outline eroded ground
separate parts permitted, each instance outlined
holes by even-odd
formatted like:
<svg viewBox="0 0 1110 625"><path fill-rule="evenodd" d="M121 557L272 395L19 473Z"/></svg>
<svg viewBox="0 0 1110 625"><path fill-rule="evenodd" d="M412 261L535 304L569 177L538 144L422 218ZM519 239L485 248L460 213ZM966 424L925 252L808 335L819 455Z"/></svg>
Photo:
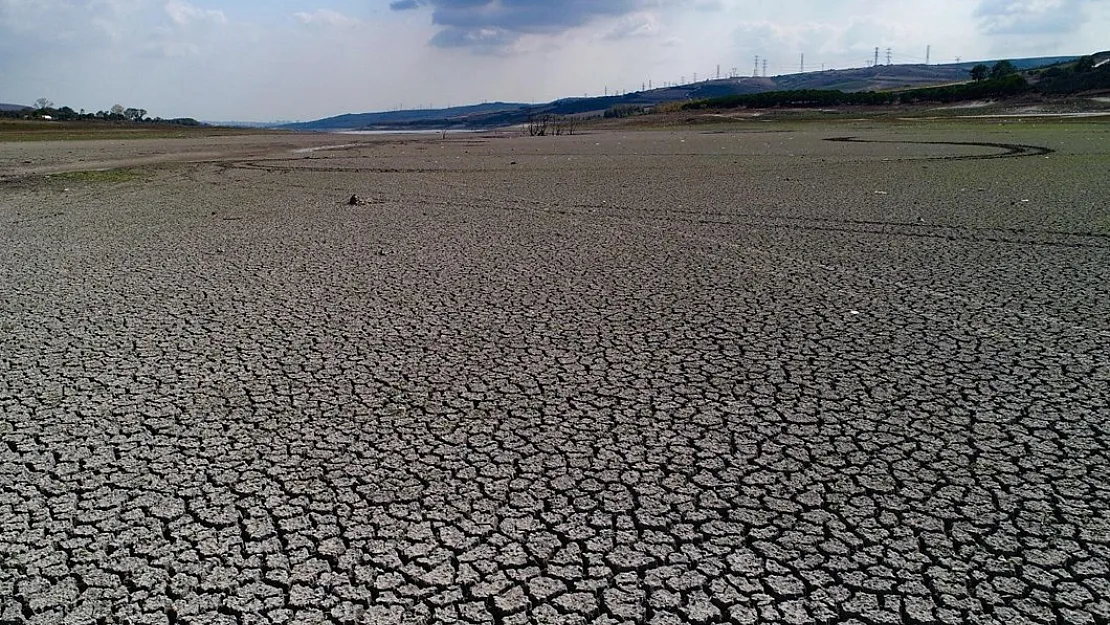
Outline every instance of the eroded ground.
<svg viewBox="0 0 1110 625"><path fill-rule="evenodd" d="M6 623L1095 623L1110 620L1110 135L1107 123L915 124L898 125L750 126L717 131L610 133L551 138L460 136L449 138L254 137L192 142L0 144L0 620Z"/></svg>

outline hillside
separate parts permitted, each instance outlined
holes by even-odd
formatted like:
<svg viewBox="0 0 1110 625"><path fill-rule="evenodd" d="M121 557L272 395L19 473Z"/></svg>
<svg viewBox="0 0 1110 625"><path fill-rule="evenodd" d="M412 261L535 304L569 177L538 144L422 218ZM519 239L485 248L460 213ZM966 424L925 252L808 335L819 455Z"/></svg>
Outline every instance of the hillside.
<svg viewBox="0 0 1110 625"><path fill-rule="evenodd" d="M281 125L285 129L307 131L456 129L480 129L522 124L538 116L600 115L612 110L648 108L665 103L784 91L807 90L834 90L846 92L879 91L926 87L968 81L970 69L980 63L991 64L995 61L970 61L956 64L923 65L889 65L791 74L769 77L744 77L704 81L685 85L648 90L616 96L562 99L538 105L502 102L442 109L411 110L341 115L314 121ZM1012 63L1019 70L1056 65L1076 61L1077 56L1012 59Z"/></svg>
<svg viewBox="0 0 1110 625"><path fill-rule="evenodd" d="M1050 95L1063 95L1079 93L1103 93L1110 92L1110 52L1104 51L1085 57L1074 63L1062 63L1027 73L1038 92Z"/></svg>
<svg viewBox="0 0 1110 625"><path fill-rule="evenodd" d="M0 103L0 112L17 112L31 110L31 107L23 105L4 103Z"/></svg>
<svg viewBox="0 0 1110 625"><path fill-rule="evenodd" d="M430 123L456 125L468 125L471 120L501 113L516 111L528 108L526 104L497 102L440 109L420 109L365 113L350 113L314 121L285 124L279 127L292 130L325 131L372 129L383 126L392 127Z"/></svg>

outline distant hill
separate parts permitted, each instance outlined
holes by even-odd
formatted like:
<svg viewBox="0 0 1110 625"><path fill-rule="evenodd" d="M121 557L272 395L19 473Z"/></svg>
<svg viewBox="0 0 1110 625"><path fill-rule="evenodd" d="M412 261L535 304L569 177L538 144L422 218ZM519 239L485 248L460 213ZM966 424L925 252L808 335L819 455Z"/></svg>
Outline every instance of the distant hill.
<svg viewBox="0 0 1110 625"><path fill-rule="evenodd" d="M947 103L977 101L1014 102L1017 97L1058 99L1060 95L1075 100L1110 92L1110 64L1103 60L1104 52L1050 65L1035 65L1032 69L1017 70L1014 63L999 63L992 67L981 65L986 70L978 79L953 81L947 84L858 91L831 88L815 89L792 89L744 94L731 94L687 101L678 105L686 111L742 108L813 108L817 107L910 105L921 103ZM625 116L611 113L606 116L617 117Z"/></svg>
<svg viewBox="0 0 1110 625"><path fill-rule="evenodd" d="M221 127L236 128L248 128L267 129L275 127L288 122L265 122L243 121L209 120L201 120L200 123L204 125Z"/></svg>
<svg viewBox="0 0 1110 625"><path fill-rule="evenodd" d="M33 110L32 107L21 105L4 103L0 103L0 112L17 112L27 110Z"/></svg>
<svg viewBox="0 0 1110 625"><path fill-rule="evenodd" d="M1073 63L1061 63L1038 69L1026 73L1033 83L1035 91L1048 95L1103 94L1110 92L1110 51L1103 51L1080 59Z"/></svg>
<svg viewBox="0 0 1110 625"><path fill-rule="evenodd" d="M351 113L314 121L285 124L278 127L293 130L320 131L371 130L381 127L395 128L399 126L429 124L433 127L472 125L473 120L493 114L521 111L530 107L526 104L497 102L440 109L420 109L365 113Z"/></svg>
<svg viewBox="0 0 1110 625"><path fill-rule="evenodd" d="M817 72L779 76L774 81L776 90L799 90L808 89L839 90L848 92L885 90L890 89L934 85L967 80L970 68L963 65L894 65L865 68Z"/></svg>
<svg viewBox="0 0 1110 625"><path fill-rule="evenodd" d="M743 77L713 80L611 96L563 99L537 105L503 102L447 108L349 114L312 121L278 126L285 129L307 131L442 129L447 128L483 129L521 124L536 116L600 115L617 108L649 108L664 103L791 90L837 90L846 92L877 91L931 86L968 81L970 68L980 63L991 65L997 61L971 61L951 64L880 65L871 67L799 73L768 77ZM1017 69L1024 70L1076 61L1079 56L1010 59Z"/></svg>

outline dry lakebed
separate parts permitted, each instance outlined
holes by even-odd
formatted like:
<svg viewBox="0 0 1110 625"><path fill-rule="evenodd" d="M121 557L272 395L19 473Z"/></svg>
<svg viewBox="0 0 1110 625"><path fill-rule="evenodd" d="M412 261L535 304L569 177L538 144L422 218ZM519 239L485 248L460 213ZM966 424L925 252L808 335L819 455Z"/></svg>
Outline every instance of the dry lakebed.
<svg viewBox="0 0 1110 625"><path fill-rule="evenodd" d="M0 624L303 624L1108 623L1110 601L1110 122L1020 120L772 122L541 137L498 132L423 136L269 135L173 139L0 142Z"/></svg>

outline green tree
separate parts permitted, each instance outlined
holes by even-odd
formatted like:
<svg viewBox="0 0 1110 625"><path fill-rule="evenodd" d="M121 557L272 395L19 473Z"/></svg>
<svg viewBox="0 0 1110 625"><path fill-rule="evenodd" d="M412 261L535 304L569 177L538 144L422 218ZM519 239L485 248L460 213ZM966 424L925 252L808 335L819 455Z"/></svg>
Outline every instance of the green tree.
<svg viewBox="0 0 1110 625"><path fill-rule="evenodd" d="M1074 69L1075 73L1082 73L1090 71L1095 68L1095 61L1093 56L1088 55L1080 58L1076 63Z"/></svg>
<svg viewBox="0 0 1110 625"><path fill-rule="evenodd" d="M1003 60L996 63L990 70L990 79L998 79L1017 73L1017 69L1011 61Z"/></svg>
<svg viewBox="0 0 1110 625"><path fill-rule="evenodd" d="M986 64L977 64L970 71L971 78L975 81L978 82L986 79L990 70Z"/></svg>

